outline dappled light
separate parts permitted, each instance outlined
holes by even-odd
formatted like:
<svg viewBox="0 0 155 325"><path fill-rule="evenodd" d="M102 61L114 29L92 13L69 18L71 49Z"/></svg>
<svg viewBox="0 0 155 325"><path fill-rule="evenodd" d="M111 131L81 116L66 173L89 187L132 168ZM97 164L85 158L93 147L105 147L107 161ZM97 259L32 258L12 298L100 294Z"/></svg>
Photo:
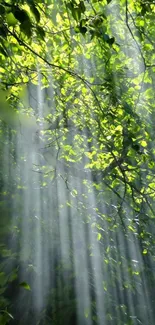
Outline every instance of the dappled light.
<svg viewBox="0 0 155 325"><path fill-rule="evenodd" d="M154 294L155 278L155 187L154 174L155 164L154 133L155 111L154 77L155 67L154 61L155 35L155 5L152 1L110 0L77 0L15 1L0 2L0 155L1 159L0 170L0 325L141 325L155 325L155 298Z"/></svg>

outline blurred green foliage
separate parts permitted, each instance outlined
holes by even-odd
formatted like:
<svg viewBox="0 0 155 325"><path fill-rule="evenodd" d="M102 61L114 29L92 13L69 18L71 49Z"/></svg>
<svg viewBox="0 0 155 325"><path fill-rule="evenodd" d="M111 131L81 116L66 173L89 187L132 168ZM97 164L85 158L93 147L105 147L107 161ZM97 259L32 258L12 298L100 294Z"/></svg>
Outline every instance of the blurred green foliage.
<svg viewBox="0 0 155 325"><path fill-rule="evenodd" d="M154 90L155 76L155 4L151 2L124 0L119 1L93 0L51 1L18 1L0 1L0 154L1 158L0 179L0 324L64 325L77 324L77 299L75 291L76 279L74 265L63 265L60 256L60 237L58 225L60 210L70 216L75 208L79 219L78 229L84 224L86 236L86 248L83 244L82 236L74 243L80 259L85 249L88 260L89 285L91 304L91 310L83 310L83 318L87 322L91 317L93 325L98 323L97 306L94 285L94 273L91 263L96 251L89 239L90 227L95 235L95 243L99 246L102 269L108 276L101 284L105 297L105 324L131 325L140 324L146 325L147 315L151 315L147 324L152 325L151 318L155 321L154 304L155 230L154 226L155 214L155 163L154 132L155 114L154 110L155 96ZM41 215L41 225L44 238L53 236L55 256L49 262L55 278L48 291L48 302L38 319L34 320L32 284L38 276L32 257L38 253L33 249L25 255L20 256L21 224L25 206L23 201L28 189L21 176L24 163L29 163L27 156L17 152L18 135L24 128L28 129L38 150L40 166L29 166L41 175L39 179L40 191L44 197L51 200L49 187L54 183L53 200L57 202L56 183L63 180L66 191L64 203L60 205L55 203L55 210L52 225L50 229ZM33 209L28 217L32 238L37 236L36 222L40 219L37 215L33 216ZM38 117L37 108L40 104L36 94L38 84L43 97L42 108L42 118ZM19 278L21 268L25 270L26 278L21 282ZM75 185L70 181L78 176L79 183ZM95 193L95 198L90 207L91 193ZM12 214L16 215L16 225L12 224ZM135 314L130 314L133 301ZM74 251L72 247L70 254L73 261ZM71 248L74 240L70 238ZM19 300L23 302L19 309ZM65 172L61 173L62 164ZM41 131L38 125L43 125Z"/></svg>

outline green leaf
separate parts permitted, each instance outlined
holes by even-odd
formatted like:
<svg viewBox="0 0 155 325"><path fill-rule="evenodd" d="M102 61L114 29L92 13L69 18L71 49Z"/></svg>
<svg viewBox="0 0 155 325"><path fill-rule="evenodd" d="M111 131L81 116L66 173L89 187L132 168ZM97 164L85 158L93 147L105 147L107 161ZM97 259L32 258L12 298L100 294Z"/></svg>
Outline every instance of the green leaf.
<svg viewBox="0 0 155 325"><path fill-rule="evenodd" d="M78 8L73 8L72 10L72 14L73 18L77 21L79 21L81 17L81 10Z"/></svg>
<svg viewBox="0 0 155 325"><path fill-rule="evenodd" d="M32 28L31 23L28 23L28 21L24 21L24 22L20 24L20 28L21 32L23 32L29 39L32 35Z"/></svg>
<svg viewBox="0 0 155 325"><path fill-rule="evenodd" d="M129 224L128 229L131 230L133 232L136 230L130 225Z"/></svg>
<svg viewBox="0 0 155 325"><path fill-rule="evenodd" d="M144 140L143 139L140 143L141 146L143 147L147 147L147 142Z"/></svg>
<svg viewBox="0 0 155 325"><path fill-rule="evenodd" d="M40 39L44 40L45 36L45 32L43 28L41 26L37 26L36 29L37 34Z"/></svg>
<svg viewBox="0 0 155 325"><path fill-rule="evenodd" d="M9 26L15 26L17 24L18 20L17 20L12 12L11 12L7 14L6 15L6 20Z"/></svg>
<svg viewBox="0 0 155 325"><path fill-rule="evenodd" d="M113 45L115 41L115 38L113 37L111 38L110 38L107 40L106 41L109 45Z"/></svg>
<svg viewBox="0 0 155 325"><path fill-rule="evenodd" d="M30 4L30 8L35 18L37 23L41 22L40 21L40 14L34 3L33 2Z"/></svg>
<svg viewBox="0 0 155 325"><path fill-rule="evenodd" d="M73 1L68 3L67 4L66 6L68 7L72 14L73 18L77 21L79 21L81 17L81 14L84 13L85 9L85 6L83 1L80 1L79 6L77 6L77 4Z"/></svg>
<svg viewBox="0 0 155 325"><path fill-rule="evenodd" d="M97 239L99 242L102 236L99 232L97 235Z"/></svg>
<svg viewBox="0 0 155 325"><path fill-rule="evenodd" d="M25 283L27 282L23 282L18 285L21 287L22 287L27 290L31 290L31 289L29 285L30 284Z"/></svg>
<svg viewBox="0 0 155 325"><path fill-rule="evenodd" d="M14 319L13 315L6 310L0 310L0 313L3 313L8 315L10 317L8 318Z"/></svg>
<svg viewBox="0 0 155 325"><path fill-rule="evenodd" d="M80 9L82 13L84 13L86 9L84 2L85 1L80 1L79 6Z"/></svg>
<svg viewBox="0 0 155 325"><path fill-rule="evenodd" d="M72 2L68 2L66 5L66 8L67 6L69 10L72 11L72 10L74 7L74 6Z"/></svg>
<svg viewBox="0 0 155 325"><path fill-rule="evenodd" d="M30 19L28 13L25 11L27 10L21 9L18 7L16 7L16 8L13 12L14 15L17 20L21 23L25 22L26 20L27 24L30 23Z"/></svg>

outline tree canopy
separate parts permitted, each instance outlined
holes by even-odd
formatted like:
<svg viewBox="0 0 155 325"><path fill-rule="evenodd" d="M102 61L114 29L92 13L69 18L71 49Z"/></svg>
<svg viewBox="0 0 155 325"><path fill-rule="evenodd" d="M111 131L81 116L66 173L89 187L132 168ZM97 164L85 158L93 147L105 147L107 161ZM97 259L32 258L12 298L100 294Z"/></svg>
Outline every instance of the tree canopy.
<svg viewBox="0 0 155 325"><path fill-rule="evenodd" d="M104 305L104 324L132 325L137 324L152 325L155 319L154 306L155 301L153 288L155 283L154 271L155 250L155 150L154 146L155 98L154 90L155 76L155 5L154 1L132 0L58 0L35 1L31 0L9 0L0 2L0 148L1 156L0 179L0 213L2 217L0 221L1 230L0 243L0 324L52 324L57 325L70 324L102 324L101 311ZM42 263L52 265L55 280L49 280L50 286L48 303L36 320L29 313L33 291L31 283L35 282L33 274L37 257L37 245L23 253L22 248L26 246L28 228L31 239L42 235L41 247L43 252L48 252L46 238L53 243L49 255L42 255ZM81 300L83 283L88 281L90 293L89 310L76 302ZM25 267L25 278L20 282L20 272ZM28 305L18 307L21 296ZM78 323L75 319L76 309L80 310ZM64 263L66 256L65 248L68 252L68 266ZM45 278L43 271L38 271L38 277ZM40 226L34 226L37 219L42 221ZM75 295L73 288L77 284L79 288ZM63 299L64 293L69 297L66 303ZM11 288L15 288L15 295L10 295ZM79 275L81 266L84 276ZM44 217L51 213L49 220ZM68 234L67 241L64 234Z"/></svg>

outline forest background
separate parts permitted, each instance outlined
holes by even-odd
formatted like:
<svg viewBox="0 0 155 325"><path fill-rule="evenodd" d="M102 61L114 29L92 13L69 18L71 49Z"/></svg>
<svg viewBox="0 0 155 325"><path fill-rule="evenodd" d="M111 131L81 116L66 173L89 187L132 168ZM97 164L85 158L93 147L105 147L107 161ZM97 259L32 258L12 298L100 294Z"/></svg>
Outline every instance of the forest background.
<svg viewBox="0 0 155 325"><path fill-rule="evenodd" d="M115 324L120 325L155 324L154 303L155 269L155 145L154 134L155 112L155 2L140 0L88 0L45 0L9 0L0 2L0 211L0 324L67 325Z"/></svg>

